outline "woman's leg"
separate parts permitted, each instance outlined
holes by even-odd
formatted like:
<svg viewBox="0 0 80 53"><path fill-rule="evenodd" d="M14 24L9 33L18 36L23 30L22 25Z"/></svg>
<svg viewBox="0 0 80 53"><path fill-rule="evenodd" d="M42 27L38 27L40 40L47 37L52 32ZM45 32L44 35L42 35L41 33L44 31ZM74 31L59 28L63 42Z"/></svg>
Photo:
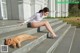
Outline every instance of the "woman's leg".
<svg viewBox="0 0 80 53"><path fill-rule="evenodd" d="M49 32L54 36L52 37L56 37L56 35L53 31L48 21L43 21L41 22L34 22L30 25L32 25L32 27L36 28L41 26L45 26Z"/></svg>

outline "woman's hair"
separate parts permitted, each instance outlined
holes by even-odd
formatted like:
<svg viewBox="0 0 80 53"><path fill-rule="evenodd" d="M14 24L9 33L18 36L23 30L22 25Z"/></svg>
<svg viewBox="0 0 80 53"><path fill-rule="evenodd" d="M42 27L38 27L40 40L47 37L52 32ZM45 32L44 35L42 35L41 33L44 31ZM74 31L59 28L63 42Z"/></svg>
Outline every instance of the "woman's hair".
<svg viewBox="0 0 80 53"><path fill-rule="evenodd" d="M49 8L46 7L44 8L40 10L39 9L39 13L43 12L46 13L44 12L49 12Z"/></svg>
<svg viewBox="0 0 80 53"><path fill-rule="evenodd" d="M43 12L49 12L49 8L45 7L44 9L43 7Z"/></svg>
<svg viewBox="0 0 80 53"><path fill-rule="evenodd" d="M42 8L40 11L39 9L39 13L43 12Z"/></svg>

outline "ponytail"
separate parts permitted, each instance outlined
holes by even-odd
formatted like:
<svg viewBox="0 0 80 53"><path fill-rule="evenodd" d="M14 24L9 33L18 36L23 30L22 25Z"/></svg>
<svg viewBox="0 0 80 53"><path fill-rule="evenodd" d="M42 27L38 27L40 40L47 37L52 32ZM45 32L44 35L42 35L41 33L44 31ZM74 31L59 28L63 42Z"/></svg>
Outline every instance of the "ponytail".
<svg viewBox="0 0 80 53"><path fill-rule="evenodd" d="M39 9L39 13L43 12L42 8L40 11Z"/></svg>
<svg viewBox="0 0 80 53"><path fill-rule="evenodd" d="M46 7L44 8L40 10L39 9L39 13L43 12L46 13L44 12L49 12L49 8Z"/></svg>

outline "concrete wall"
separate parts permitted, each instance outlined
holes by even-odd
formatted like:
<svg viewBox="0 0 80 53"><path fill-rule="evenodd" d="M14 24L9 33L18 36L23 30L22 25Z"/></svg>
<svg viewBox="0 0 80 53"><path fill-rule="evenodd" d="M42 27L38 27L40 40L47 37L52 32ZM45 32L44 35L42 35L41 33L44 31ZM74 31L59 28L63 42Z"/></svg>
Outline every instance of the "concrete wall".
<svg viewBox="0 0 80 53"><path fill-rule="evenodd" d="M6 8L7 12L7 19L16 20L26 20L37 12L41 9L45 7L48 7L50 9L50 13L49 16L54 17L61 17L62 16L63 17L68 16L68 4L57 4L56 2L57 0L6 0L7 10ZM4 17L1 9L1 3L0 5L0 19L4 19L5 15ZM65 1L63 0L58 0L60 1Z"/></svg>
<svg viewBox="0 0 80 53"><path fill-rule="evenodd" d="M21 1L23 3L19 4L18 3L19 11L19 19L22 20L26 20L37 12L41 9L47 6L47 3L44 2L45 0L25 0ZM21 15L22 13L22 17ZM20 3L20 0L19 1ZM47 0L46 1L47 2Z"/></svg>
<svg viewBox="0 0 80 53"><path fill-rule="evenodd" d="M4 19L2 18L1 7L1 0L0 1L0 20Z"/></svg>
<svg viewBox="0 0 80 53"><path fill-rule="evenodd" d="M7 18L7 13L6 4L6 0L0 0L0 19L6 20Z"/></svg>
<svg viewBox="0 0 80 53"><path fill-rule="evenodd" d="M18 7L19 11L18 9L19 13L19 20L27 20L31 15L31 1L29 0L18 0Z"/></svg>
<svg viewBox="0 0 80 53"><path fill-rule="evenodd" d="M56 6L55 8L56 4L55 2L57 1L53 0L48 0L49 4L48 2L48 8L50 9L50 13L49 16L53 17L57 16L55 15L56 11Z"/></svg>
<svg viewBox="0 0 80 53"><path fill-rule="evenodd" d="M18 6L18 1L16 0L6 0L7 5L7 9L8 19L11 19L16 20L14 19L19 19L19 15Z"/></svg>

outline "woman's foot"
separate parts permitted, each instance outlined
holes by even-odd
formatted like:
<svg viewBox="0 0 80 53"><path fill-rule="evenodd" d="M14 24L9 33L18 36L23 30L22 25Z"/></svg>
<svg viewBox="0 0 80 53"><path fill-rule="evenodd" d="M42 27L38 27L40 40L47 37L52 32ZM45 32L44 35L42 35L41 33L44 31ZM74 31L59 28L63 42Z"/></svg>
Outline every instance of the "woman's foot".
<svg viewBox="0 0 80 53"><path fill-rule="evenodd" d="M55 38L59 37L57 35L53 35L50 33L48 33L48 37Z"/></svg>
<svg viewBox="0 0 80 53"><path fill-rule="evenodd" d="M50 36L53 38L57 38L59 36L56 35L54 36Z"/></svg>
<svg viewBox="0 0 80 53"><path fill-rule="evenodd" d="M51 34L53 38L56 38L58 36L54 33Z"/></svg>

